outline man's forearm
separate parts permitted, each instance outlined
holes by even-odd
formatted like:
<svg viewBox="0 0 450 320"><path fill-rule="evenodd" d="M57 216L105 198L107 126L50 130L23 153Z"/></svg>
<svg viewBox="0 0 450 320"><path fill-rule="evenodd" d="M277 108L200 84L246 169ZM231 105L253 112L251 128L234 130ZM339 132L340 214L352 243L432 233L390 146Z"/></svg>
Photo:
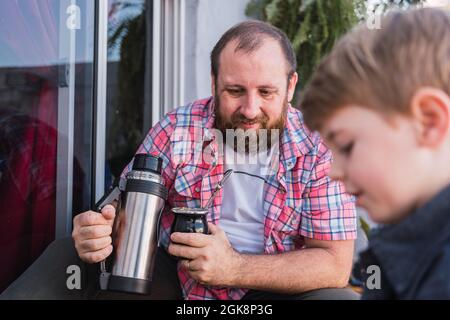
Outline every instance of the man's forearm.
<svg viewBox="0 0 450 320"><path fill-rule="evenodd" d="M240 254L238 256L231 287L249 288L251 289L284 293L299 293L321 288L344 287L347 283L351 269L351 265L343 258L338 257L326 249L322 248L307 248L303 249L274 255L246 255Z"/></svg>

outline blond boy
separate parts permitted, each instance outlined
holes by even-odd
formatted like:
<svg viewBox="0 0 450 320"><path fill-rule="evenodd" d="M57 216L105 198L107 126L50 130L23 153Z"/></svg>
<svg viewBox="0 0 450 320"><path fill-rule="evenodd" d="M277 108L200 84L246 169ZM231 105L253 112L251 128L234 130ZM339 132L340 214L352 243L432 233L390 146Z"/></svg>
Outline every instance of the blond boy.
<svg viewBox="0 0 450 320"><path fill-rule="evenodd" d="M369 248L362 256L366 264L378 266L381 271L381 288L366 288L363 298L390 299L450 299L450 17L447 12L436 9L420 9L404 12L394 12L381 19L381 29L370 30L366 25L361 25L340 40L330 54L321 63L302 97L301 106L306 124L311 128L320 132L335 155L330 174L332 178L344 182L347 191L356 197L358 206L365 208L373 220L384 225L371 236Z"/></svg>

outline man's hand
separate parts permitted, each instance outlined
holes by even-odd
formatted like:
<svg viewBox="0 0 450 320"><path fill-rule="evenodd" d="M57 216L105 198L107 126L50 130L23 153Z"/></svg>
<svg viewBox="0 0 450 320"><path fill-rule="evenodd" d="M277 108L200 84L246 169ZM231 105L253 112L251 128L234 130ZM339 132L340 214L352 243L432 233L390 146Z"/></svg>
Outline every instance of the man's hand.
<svg viewBox="0 0 450 320"><path fill-rule="evenodd" d="M74 226L72 234L79 257L84 261L90 263L97 263L107 258L111 253L113 249L111 236L115 215L115 208L111 205L107 205L101 210L101 214L93 211L87 211L79 214L75 217L73 222Z"/></svg>
<svg viewBox="0 0 450 320"><path fill-rule="evenodd" d="M193 233L182 233L176 232L171 235L172 242L169 246L168 251L171 255L177 256L182 258L182 265L192 277L204 285L217 286L228 286L232 285L235 271L239 264L240 256L232 247L224 231L212 223L207 223L211 234L209 235Z"/></svg>

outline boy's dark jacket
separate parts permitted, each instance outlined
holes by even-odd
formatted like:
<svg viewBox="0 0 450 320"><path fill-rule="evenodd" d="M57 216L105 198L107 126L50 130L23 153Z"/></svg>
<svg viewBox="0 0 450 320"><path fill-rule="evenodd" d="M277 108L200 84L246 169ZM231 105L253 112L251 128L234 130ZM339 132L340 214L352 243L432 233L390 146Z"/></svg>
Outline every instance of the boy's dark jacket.
<svg viewBox="0 0 450 320"><path fill-rule="evenodd" d="M414 212L398 224L383 227L376 231L370 238L369 249L361 254L361 263L365 271L369 265L379 265L381 272L381 289L365 289L362 299L450 299L450 185L429 202ZM366 274L370 278L373 274Z"/></svg>

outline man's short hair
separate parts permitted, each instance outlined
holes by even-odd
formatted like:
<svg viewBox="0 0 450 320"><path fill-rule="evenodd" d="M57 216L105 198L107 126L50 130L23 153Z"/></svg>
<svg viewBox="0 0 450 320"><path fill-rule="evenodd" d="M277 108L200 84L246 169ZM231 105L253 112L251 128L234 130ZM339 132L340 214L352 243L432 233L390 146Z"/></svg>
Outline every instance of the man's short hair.
<svg viewBox="0 0 450 320"><path fill-rule="evenodd" d="M247 53L251 53L262 47L263 41L269 38L277 41L281 47L287 63L288 73L288 79L296 72L297 66L296 57L290 41L284 32L277 28L267 23L254 20L253 20L240 23L234 26L224 33L216 44L211 53L211 69L213 76L217 79L219 68L219 61L221 53L228 43L234 40L237 40L236 52L241 50Z"/></svg>
<svg viewBox="0 0 450 320"><path fill-rule="evenodd" d="M398 11L387 14L381 21L380 29L371 30L363 23L338 41L329 55L321 62L307 87L301 96L300 105L307 125L314 130L320 130L324 122L337 110L349 105L355 105L379 111L385 114L396 113L409 114L411 99L419 87L430 86L442 90L450 95L450 15L444 10L427 8L404 11Z"/></svg>

